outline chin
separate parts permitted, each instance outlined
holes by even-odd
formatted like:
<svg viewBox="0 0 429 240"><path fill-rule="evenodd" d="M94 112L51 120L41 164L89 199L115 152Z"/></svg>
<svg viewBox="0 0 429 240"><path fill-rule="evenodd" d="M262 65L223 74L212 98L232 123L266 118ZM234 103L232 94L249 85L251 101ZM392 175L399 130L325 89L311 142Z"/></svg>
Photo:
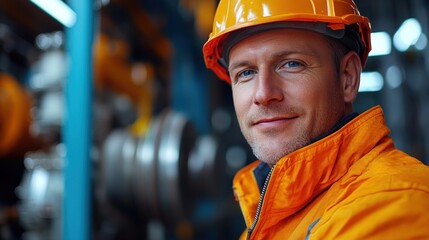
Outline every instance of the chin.
<svg viewBox="0 0 429 240"><path fill-rule="evenodd" d="M264 143L250 144L254 154L258 159L270 165L275 165L280 159L289 154L301 148L306 145L309 141L306 137L300 137L302 138L297 138L292 141L288 141L277 143L278 144L272 143L276 140L267 141Z"/></svg>
<svg viewBox="0 0 429 240"><path fill-rule="evenodd" d="M253 152L256 157L260 160L270 165L275 165L281 158L290 153L291 152L284 151L284 148L282 152L282 148L274 148L276 149L270 148L252 147Z"/></svg>

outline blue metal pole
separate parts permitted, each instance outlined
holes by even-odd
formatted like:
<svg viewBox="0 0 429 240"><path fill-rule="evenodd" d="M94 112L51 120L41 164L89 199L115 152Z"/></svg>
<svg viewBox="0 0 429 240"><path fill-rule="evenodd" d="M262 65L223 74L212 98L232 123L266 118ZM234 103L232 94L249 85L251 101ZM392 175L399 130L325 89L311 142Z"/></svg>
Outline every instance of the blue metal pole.
<svg viewBox="0 0 429 240"><path fill-rule="evenodd" d="M91 165L90 152L92 141L92 99L93 95L92 62L93 20L93 1L81 0L68 0L69 5L76 13L77 17L75 25L66 30L66 41L67 51L70 61L69 75L65 85L65 99L66 103L65 112L65 120L63 130L63 138L66 149L66 155L64 173L63 227L63 240L85 240L90 239L91 231L91 174L92 170Z"/></svg>

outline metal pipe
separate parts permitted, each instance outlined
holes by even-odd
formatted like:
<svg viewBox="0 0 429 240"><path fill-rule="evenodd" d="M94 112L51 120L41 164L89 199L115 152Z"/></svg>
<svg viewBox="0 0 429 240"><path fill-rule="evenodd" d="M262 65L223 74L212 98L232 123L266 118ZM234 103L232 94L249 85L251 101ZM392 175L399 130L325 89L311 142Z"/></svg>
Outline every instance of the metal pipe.
<svg viewBox="0 0 429 240"><path fill-rule="evenodd" d="M69 75L65 83L65 120L63 128L63 139L66 149L66 154L64 172L63 222L63 240L85 240L90 239L91 231L91 211L90 207L91 197L91 163L90 152L92 140L91 127L93 87L92 75L92 54L93 28L93 1L75 0L68 1L70 6L76 13L77 17L75 25L66 30L66 49L70 60L69 65Z"/></svg>

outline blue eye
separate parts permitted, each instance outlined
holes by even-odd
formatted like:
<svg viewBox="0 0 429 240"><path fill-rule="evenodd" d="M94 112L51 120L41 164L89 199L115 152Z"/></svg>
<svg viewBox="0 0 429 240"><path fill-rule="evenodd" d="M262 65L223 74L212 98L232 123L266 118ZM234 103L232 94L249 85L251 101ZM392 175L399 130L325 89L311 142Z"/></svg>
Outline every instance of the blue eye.
<svg viewBox="0 0 429 240"><path fill-rule="evenodd" d="M250 76L250 75L255 73L255 71L251 70L246 70L242 71L239 75L239 77L246 77Z"/></svg>
<svg viewBox="0 0 429 240"><path fill-rule="evenodd" d="M304 64L299 63L301 62L295 61L290 61L286 63L285 66L286 67L293 68L300 67Z"/></svg>
<svg viewBox="0 0 429 240"><path fill-rule="evenodd" d="M246 82L252 79L255 74L257 74L257 71L250 69L245 69L241 71L237 71L237 73L232 76L235 76L231 78L232 81L235 85L235 83Z"/></svg>

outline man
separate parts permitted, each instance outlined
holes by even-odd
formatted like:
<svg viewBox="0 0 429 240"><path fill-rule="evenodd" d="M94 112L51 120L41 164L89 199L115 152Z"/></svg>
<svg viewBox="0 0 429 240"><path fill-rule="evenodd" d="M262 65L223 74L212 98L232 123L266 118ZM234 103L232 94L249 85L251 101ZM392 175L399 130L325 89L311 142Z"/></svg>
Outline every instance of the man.
<svg viewBox="0 0 429 240"><path fill-rule="evenodd" d="M220 78L231 84L235 109L241 130L259 160L238 171L233 183L234 192L242 210L248 228L241 237L249 239L429 239L429 169L419 161L396 149L391 139L380 107L375 107L361 114L354 113L352 106L358 91L361 69L365 64L370 48L370 26L368 18L361 16L353 0L264 0L221 0L214 19L213 31L203 49L206 63Z"/></svg>

